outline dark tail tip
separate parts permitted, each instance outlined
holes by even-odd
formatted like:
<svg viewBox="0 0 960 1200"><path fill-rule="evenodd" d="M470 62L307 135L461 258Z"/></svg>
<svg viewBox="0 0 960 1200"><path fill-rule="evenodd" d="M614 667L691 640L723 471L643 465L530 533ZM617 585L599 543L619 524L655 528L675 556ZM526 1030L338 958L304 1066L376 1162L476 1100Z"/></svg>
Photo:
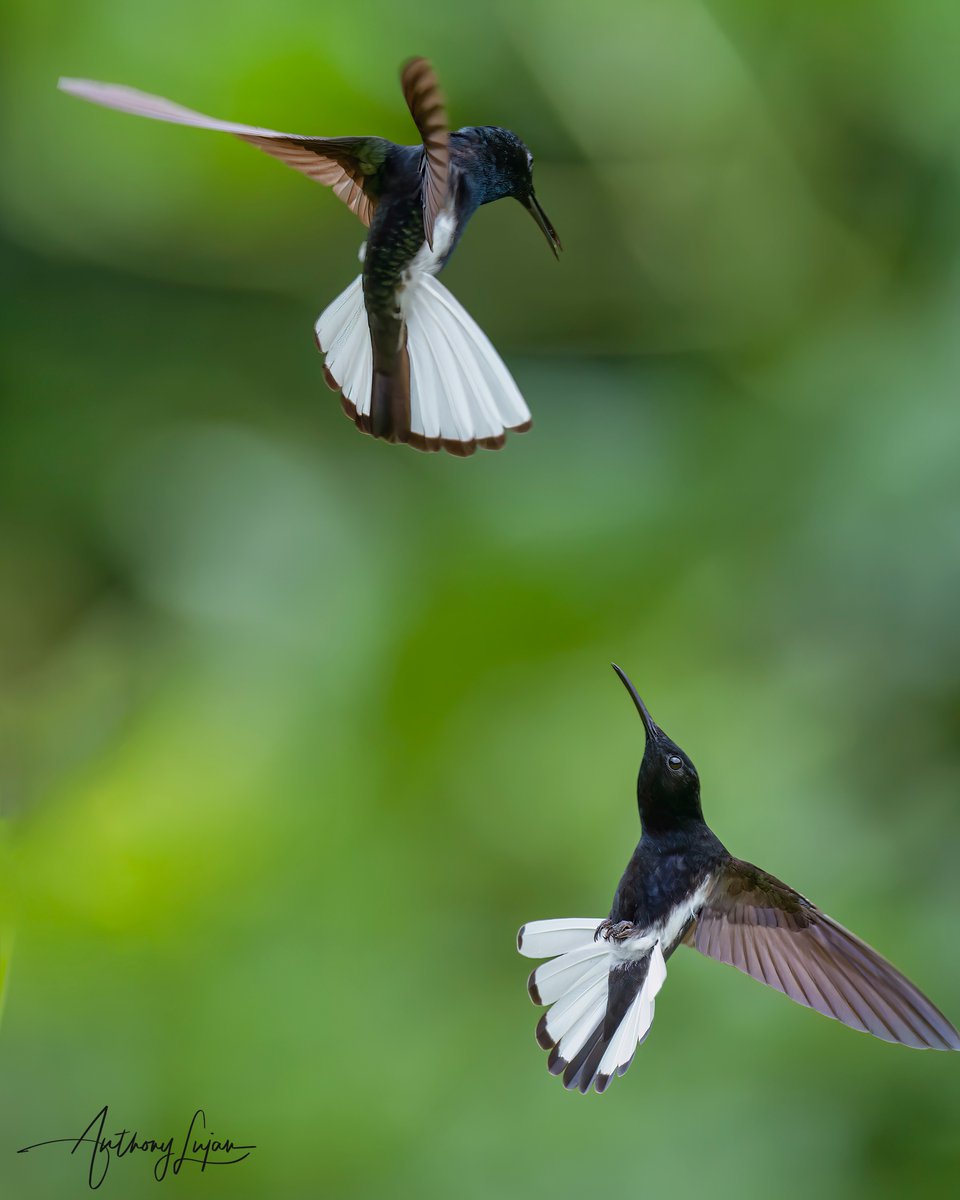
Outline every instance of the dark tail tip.
<svg viewBox="0 0 960 1200"><path fill-rule="evenodd" d="M556 1039L552 1038L547 1030L547 1014L545 1013L540 1019L536 1028L536 1039L539 1045L542 1049L547 1051L552 1050L556 1043Z"/></svg>
<svg viewBox="0 0 960 1200"><path fill-rule="evenodd" d="M543 1006L543 1002L541 998L540 993L535 981L536 972L535 968L529 975L527 984L528 992L533 1003L539 1006Z"/></svg>
<svg viewBox="0 0 960 1200"><path fill-rule="evenodd" d="M389 371L378 370L375 361L371 397L371 432L374 437L396 443L407 442L411 436L410 419L410 372L408 355L405 346Z"/></svg>

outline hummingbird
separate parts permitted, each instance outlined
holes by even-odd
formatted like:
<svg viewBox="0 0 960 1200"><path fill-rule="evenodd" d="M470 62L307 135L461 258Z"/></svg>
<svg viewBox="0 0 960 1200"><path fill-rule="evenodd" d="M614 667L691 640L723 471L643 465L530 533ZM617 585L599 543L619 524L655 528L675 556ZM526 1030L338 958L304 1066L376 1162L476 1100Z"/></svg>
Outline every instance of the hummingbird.
<svg viewBox="0 0 960 1200"><path fill-rule="evenodd" d="M878 1038L916 1048L960 1050L960 1034L929 999L872 948L841 926L799 893L762 869L732 856L707 825L702 814L699 776L689 756L658 727L625 672L613 665L638 710L645 732L645 746L636 791L643 834L616 889L609 917L538 920L521 927L516 944L524 957L552 959L531 973L527 989L535 1005L550 1006L538 1022L536 1040L549 1054L547 1068L571 1090L604 1092L613 1076L623 1074L651 1029L655 999L666 978L666 962L680 944L732 966L818 1012Z"/></svg>
<svg viewBox="0 0 960 1200"><path fill-rule="evenodd" d="M533 156L515 132L495 126L467 127L450 132L443 96L430 61L420 57L409 60L401 70L401 89L422 142L403 146L377 136L321 137L303 136L214 119L156 96L123 86L69 78L58 81L63 91L101 105L145 117L233 134L331 189L370 231L359 253L363 272L322 313L314 326L317 345L326 356L323 374L360 431L389 442L466 457L479 448L501 449L507 432L524 432L532 426L529 409L504 363L475 321L436 278L452 254L469 220L481 205L512 196L531 213L557 258L563 247L535 194L532 176Z"/></svg>

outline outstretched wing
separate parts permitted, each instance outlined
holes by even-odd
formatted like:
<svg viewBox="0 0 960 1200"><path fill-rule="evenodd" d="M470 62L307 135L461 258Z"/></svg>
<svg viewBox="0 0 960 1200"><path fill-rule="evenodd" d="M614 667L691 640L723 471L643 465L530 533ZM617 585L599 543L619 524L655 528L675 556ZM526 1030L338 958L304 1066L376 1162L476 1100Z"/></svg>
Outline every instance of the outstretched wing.
<svg viewBox="0 0 960 1200"><path fill-rule="evenodd" d="M444 101L435 73L429 61L424 58L413 58L405 64L401 76L403 93L424 145L423 214L425 237L432 250L435 221L447 198L449 179L449 130Z"/></svg>
<svg viewBox="0 0 960 1200"><path fill-rule="evenodd" d="M59 89L94 103L144 117L228 133L258 147L317 182L328 186L356 214L363 224L369 226L379 193L380 171L392 143L379 137L355 137L333 138L308 137L223 121L201 114L162 98L127 87L84 80L61 78Z"/></svg>
<svg viewBox="0 0 960 1200"><path fill-rule="evenodd" d="M820 1013L879 1038L918 1048L960 1049L960 1034L925 996L877 952L824 914L797 892L752 864L731 858L719 876L685 941L703 954L733 966Z"/></svg>

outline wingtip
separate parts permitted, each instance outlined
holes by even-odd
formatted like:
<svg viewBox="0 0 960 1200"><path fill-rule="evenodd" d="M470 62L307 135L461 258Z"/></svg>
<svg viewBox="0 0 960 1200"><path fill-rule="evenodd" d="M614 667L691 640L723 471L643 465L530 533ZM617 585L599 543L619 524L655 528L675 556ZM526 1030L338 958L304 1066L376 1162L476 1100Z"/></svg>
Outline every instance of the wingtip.
<svg viewBox="0 0 960 1200"><path fill-rule="evenodd" d="M415 55L408 58L401 64L400 73L400 77L401 81L406 81L411 73L418 71L424 68L428 69L432 69L432 63L428 58L422 55Z"/></svg>
<svg viewBox="0 0 960 1200"><path fill-rule="evenodd" d="M946 1051L960 1051L960 1032L947 1021L948 1030L940 1034L942 1044L930 1048Z"/></svg>
<svg viewBox="0 0 960 1200"><path fill-rule="evenodd" d="M943 1044L940 1048L945 1050L956 1051L960 1050L960 1032L944 1014L938 1010L936 1010L942 1021L943 1028L939 1032Z"/></svg>
<svg viewBox="0 0 960 1200"><path fill-rule="evenodd" d="M57 90L85 99L97 99L92 93L109 88L115 88L119 85L104 84L93 80L62 76L57 79Z"/></svg>

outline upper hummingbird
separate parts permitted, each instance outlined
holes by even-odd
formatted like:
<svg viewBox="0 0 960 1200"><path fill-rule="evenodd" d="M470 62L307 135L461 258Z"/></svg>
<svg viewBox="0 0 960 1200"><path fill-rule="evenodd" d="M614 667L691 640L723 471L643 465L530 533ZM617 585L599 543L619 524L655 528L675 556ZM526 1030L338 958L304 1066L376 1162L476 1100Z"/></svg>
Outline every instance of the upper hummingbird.
<svg viewBox="0 0 960 1200"><path fill-rule="evenodd" d="M328 384L340 393L342 407L361 430L383 440L464 456L480 448L497 449L504 445L506 431L526 431L531 425L530 413L510 373L482 331L451 294L434 278L448 261L470 217L480 205L506 197L516 198L530 211L557 256L562 245L534 193L532 174L533 156L515 133L499 127L466 127L451 133L436 76L428 60L414 57L403 66L400 85L423 144L404 146L376 136L307 137L213 119L161 98L121 86L67 78L59 80L60 89L96 103L146 117L230 133L263 150L333 190L370 230L361 252L362 274L320 315L315 327L317 344L326 355L324 370Z"/></svg>
<svg viewBox="0 0 960 1200"><path fill-rule="evenodd" d="M656 725L626 674L614 666L640 713L646 741L636 789L643 834L616 889L609 917L535 921L520 928L517 947L525 957L554 959L533 970L527 985L534 1003L551 1006L537 1025L537 1041L549 1053L548 1068L571 1089L604 1091L614 1073L623 1075L652 1024L655 997L666 977L665 962L681 943L733 966L805 1005L877 1038L918 1048L960 1050L960 1033L916 987L873 950L784 883L751 864L731 856L702 818L699 776L689 757Z"/></svg>

